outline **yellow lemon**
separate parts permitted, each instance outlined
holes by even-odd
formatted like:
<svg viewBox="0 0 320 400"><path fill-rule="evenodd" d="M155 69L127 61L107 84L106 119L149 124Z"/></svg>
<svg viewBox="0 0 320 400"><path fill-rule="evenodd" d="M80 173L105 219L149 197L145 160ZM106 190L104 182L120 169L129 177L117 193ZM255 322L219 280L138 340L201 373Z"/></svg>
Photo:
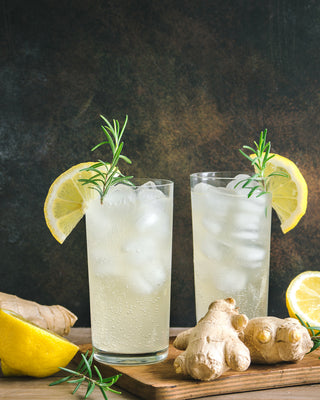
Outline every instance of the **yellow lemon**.
<svg viewBox="0 0 320 400"><path fill-rule="evenodd" d="M267 190L272 193L272 207L276 212L280 220L283 233L286 233L295 227L305 213L307 208L308 188L305 180L298 168L291 160L282 156L275 154L274 157L267 162L265 172L265 177L274 172L281 172L287 174L288 177L280 176L273 176L269 178ZM269 156L273 155L271 152Z"/></svg>
<svg viewBox="0 0 320 400"><path fill-rule="evenodd" d="M305 271L293 279L289 285L286 294L286 304L290 317L296 317L296 313L304 321L309 323L311 326L318 327L320 326L320 271Z"/></svg>
<svg viewBox="0 0 320 400"><path fill-rule="evenodd" d="M98 195L97 191L90 188L90 185L83 185L78 179L87 179L96 174L92 171L82 171L96 163L91 162L77 164L60 175L52 184L47 195L44 206L44 213L46 222L49 229L58 242L62 243L81 219L85 213L88 201Z"/></svg>
<svg viewBox="0 0 320 400"><path fill-rule="evenodd" d="M35 377L47 377L59 371L59 367L65 367L72 359L78 351L78 346L70 342L58 335L54 333L39 327L25 320L13 312L4 310L0 310L0 355L2 371L5 376L14 375L23 375Z"/></svg>

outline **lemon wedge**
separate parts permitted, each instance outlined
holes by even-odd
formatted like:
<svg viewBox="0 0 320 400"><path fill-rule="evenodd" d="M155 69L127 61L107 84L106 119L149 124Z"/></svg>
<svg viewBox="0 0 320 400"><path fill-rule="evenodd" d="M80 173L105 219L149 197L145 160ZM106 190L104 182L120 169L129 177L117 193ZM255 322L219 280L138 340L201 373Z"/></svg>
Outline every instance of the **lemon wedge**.
<svg viewBox="0 0 320 400"><path fill-rule="evenodd" d="M305 271L294 278L289 285L286 292L286 305L290 316L296 318L296 314L304 321L309 323L311 326L318 327L320 326L320 271Z"/></svg>
<svg viewBox="0 0 320 400"><path fill-rule="evenodd" d="M0 310L0 355L2 371L5 376L15 375L16 376L23 375L35 377L47 377L59 371L59 367L65 367L72 359L78 351L78 346L70 342L58 335L35 325L25 320L13 312L4 310Z"/></svg>
<svg viewBox="0 0 320 400"><path fill-rule="evenodd" d="M87 204L89 200L97 196L98 193L87 185L82 185L79 179L87 179L95 174L93 171L82 171L96 163L91 162L77 164L60 175L52 184L48 192L44 205L44 212L46 223L52 234L59 243L63 243L66 238L85 214Z"/></svg>
<svg viewBox="0 0 320 400"><path fill-rule="evenodd" d="M291 160L282 156L275 154L274 157L267 162L265 172L265 177L274 172L279 172L286 173L289 177L277 176L272 176L268 181L268 186L267 190L272 193L272 207L276 212L280 220L283 233L286 233L295 227L305 213L307 208L308 188L305 180L298 168Z"/></svg>

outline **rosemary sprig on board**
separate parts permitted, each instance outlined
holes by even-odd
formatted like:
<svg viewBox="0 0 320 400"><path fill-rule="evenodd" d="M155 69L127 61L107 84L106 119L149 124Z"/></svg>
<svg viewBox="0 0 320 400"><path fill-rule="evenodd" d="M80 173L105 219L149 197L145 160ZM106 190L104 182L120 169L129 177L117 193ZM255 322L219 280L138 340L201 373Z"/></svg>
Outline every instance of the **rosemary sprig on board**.
<svg viewBox="0 0 320 400"><path fill-rule="evenodd" d="M106 393L107 390L114 393L121 394L122 393L111 388L112 385L117 382L117 381L121 375L117 375L106 378L103 378L98 368L94 365L93 367L98 377L97 380L93 378L92 365L94 353L93 351L90 357L88 357L88 350L85 354L81 354L82 359L79 364L75 370L60 367L60 369L64 371L69 373L69 375L60 379L49 384L49 386L57 385L65 382L70 383L76 384L76 386L72 393L75 394L82 384L85 383L87 384L87 390L84 399L88 398L96 387L99 388L105 400L108 400Z"/></svg>

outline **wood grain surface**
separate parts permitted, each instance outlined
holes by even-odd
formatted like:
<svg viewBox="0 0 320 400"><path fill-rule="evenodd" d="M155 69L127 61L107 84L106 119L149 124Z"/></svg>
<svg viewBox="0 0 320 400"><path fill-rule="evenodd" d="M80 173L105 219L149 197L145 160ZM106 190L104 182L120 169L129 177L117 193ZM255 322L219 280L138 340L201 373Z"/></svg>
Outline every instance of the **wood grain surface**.
<svg viewBox="0 0 320 400"><path fill-rule="evenodd" d="M247 371L243 372L229 371L216 380L209 382L200 382L176 374L173 367L173 361L180 351L174 348L170 342L168 358L160 363L143 366L129 366L123 367L107 365L97 363L100 370L104 375L122 374L118 382L119 386L143 399L150 400L171 400L190 399L207 396L246 392L281 387L288 387L298 385L312 384L320 382L320 350L314 352L305 356L304 359L296 363L284 363L273 365L252 365ZM91 349L91 344L80 346L80 350L84 352Z"/></svg>

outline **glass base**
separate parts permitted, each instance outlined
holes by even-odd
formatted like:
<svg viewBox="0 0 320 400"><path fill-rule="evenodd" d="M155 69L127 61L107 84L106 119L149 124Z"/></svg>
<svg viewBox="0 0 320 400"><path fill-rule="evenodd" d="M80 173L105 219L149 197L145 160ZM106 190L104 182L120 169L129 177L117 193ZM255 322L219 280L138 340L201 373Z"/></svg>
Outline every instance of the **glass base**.
<svg viewBox="0 0 320 400"><path fill-rule="evenodd" d="M157 363L163 361L167 357L168 353L168 348L160 351L151 353L133 354L125 354L109 353L98 349L93 346L94 354L94 359L101 363L127 366L152 364Z"/></svg>

